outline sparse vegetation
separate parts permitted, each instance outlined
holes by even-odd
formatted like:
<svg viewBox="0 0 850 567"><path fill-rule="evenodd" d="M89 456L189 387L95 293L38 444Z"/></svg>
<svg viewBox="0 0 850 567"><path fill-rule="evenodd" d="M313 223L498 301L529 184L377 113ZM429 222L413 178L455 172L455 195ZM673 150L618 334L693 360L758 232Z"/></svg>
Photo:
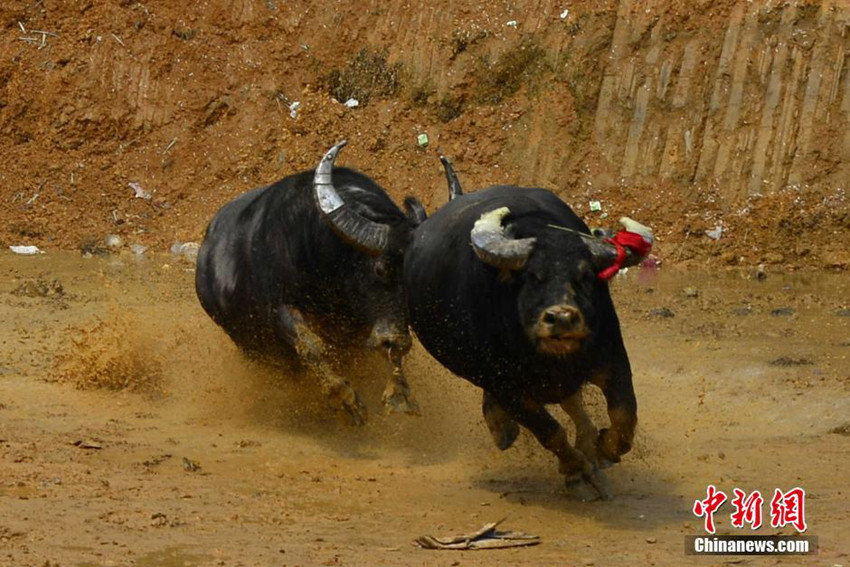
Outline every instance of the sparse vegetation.
<svg viewBox="0 0 850 567"><path fill-rule="evenodd" d="M450 45L451 45L451 51L450 60L454 60L458 55L466 51L470 47L476 43L486 38L488 34L487 34L486 30L478 30L474 32L469 30L455 30L452 34Z"/></svg>
<svg viewBox="0 0 850 567"><path fill-rule="evenodd" d="M526 40L517 47L504 53L494 63L485 57L481 59L479 67L476 71L477 87L475 96L476 102L488 104L498 104L508 97L516 93L523 85L530 84L547 68L544 57L544 50L534 42Z"/></svg>
<svg viewBox="0 0 850 567"><path fill-rule="evenodd" d="M436 105L434 111L435 115L441 122L446 123L460 116L463 112L463 99L459 96L453 96L445 94Z"/></svg>
<svg viewBox="0 0 850 567"><path fill-rule="evenodd" d="M334 98L342 102L352 98L357 99L361 104L365 104L374 96L392 96L397 94L401 85L401 78L403 67L400 63L388 64L386 51L376 51L364 48L341 69L333 70L322 78L322 83Z"/></svg>
<svg viewBox="0 0 850 567"><path fill-rule="evenodd" d="M430 97L435 94L435 88L430 80L425 82L411 87L408 93L408 100L412 107L422 107L427 106Z"/></svg>

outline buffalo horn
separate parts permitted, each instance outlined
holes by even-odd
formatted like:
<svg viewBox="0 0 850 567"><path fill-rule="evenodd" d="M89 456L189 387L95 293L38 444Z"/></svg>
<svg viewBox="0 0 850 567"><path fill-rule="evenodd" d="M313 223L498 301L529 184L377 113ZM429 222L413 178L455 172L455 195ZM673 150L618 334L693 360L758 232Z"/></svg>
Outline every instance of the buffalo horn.
<svg viewBox="0 0 850 567"><path fill-rule="evenodd" d="M444 167L449 190L449 201L450 201L463 194L462 188L450 161L444 156L440 154L440 159Z"/></svg>
<svg viewBox="0 0 850 567"><path fill-rule="evenodd" d="M618 255L617 248L612 244L605 242L604 238L609 236L610 231L600 231L599 235L594 229L595 238L588 235L581 235L591 252L594 266L600 271L615 263ZM655 238L650 228L628 217L621 217L620 222L626 231L636 233L652 244ZM639 264L644 258L632 252L629 248L625 248L625 256L622 266L627 267Z"/></svg>
<svg viewBox="0 0 850 567"><path fill-rule="evenodd" d="M371 255L377 256L383 253L387 248L389 239L389 226L372 221L362 216L345 203L335 189L332 180L332 172L335 159L340 150L346 145L347 141L344 140L334 146L325 154L315 171L313 187L317 204L324 219L339 237L349 244Z"/></svg>
<svg viewBox="0 0 850 567"><path fill-rule="evenodd" d="M476 222L470 233L471 243L476 254L482 262L502 269L515 271L523 269L535 244L536 238L512 239L506 236L501 223L503 218L511 212L506 206L482 214Z"/></svg>

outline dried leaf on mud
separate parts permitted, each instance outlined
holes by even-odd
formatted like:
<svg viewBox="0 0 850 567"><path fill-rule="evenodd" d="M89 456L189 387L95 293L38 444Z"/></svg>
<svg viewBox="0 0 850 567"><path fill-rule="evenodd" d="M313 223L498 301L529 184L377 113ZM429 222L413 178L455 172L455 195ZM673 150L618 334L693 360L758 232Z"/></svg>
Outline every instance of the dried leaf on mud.
<svg viewBox="0 0 850 567"><path fill-rule="evenodd" d="M533 546L540 543L539 536L519 532L507 531L498 531L494 529L504 520L486 524L479 530L471 534L457 536L439 537L424 535L417 538L414 543L424 549L447 550L464 550L497 549L517 547Z"/></svg>

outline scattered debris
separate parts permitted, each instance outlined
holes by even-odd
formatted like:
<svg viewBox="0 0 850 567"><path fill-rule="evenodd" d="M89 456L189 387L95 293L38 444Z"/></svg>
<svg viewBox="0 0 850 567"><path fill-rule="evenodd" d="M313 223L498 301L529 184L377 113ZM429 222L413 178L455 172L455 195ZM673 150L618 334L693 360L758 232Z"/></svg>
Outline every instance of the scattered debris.
<svg viewBox="0 0 850 567"><path fill-rule="evenodd" d="M40 250L37 246L32 246L20 245L18 246L9 246L9 248L13 253L23 255L29 255L44 254L44 251Z"/></svg>
<svg viewBox="0 0 850 567"><path fill-rule="evenodd" d="M746 316L751 314L753 310L751 305L745 305L736 308L732 310L732 314L738 316Z"/></svg>
<svg viewBox="0 0 850 567"><path fill-rule="evenodd" d="M790 316L795 314L795 310L790 307L779 307L781 308L776 308L770 311L770 315L775 317L782 316Z"/></svg>
<svg viewBox="0 0 850 567"><path fill-rule="evenodd" d="M173 138L162 151L162 155L166 154L177 142L179 138Z"/></svg>
<svg viewBox="0 0 850 567"><path fill-rule="evenodd" d="M79 249L83 257L102 256L106 255L110 252L109 248L105 245L103 240L95 237L87 236L82 239L79 244Z"/></svg>
<svg viewBox="0 0 850 567"><path fill-rule="evenodd" d="M511 20L507 22L506 21L506 26L510 27L517 28L518 24L519 23L515 20Z"/></svg>
<svg viewBox="0 0 850 567"><path fill-rule="evenodd" d="M602 211L601 201L590 201L589 204L589 208L591 212L598 212Z"/></svg>
<svg viewBox="0 0 850 567"><path fill-rule="evenodd" d="M568 17L569 13L569 9L564 9L564 10L559 16L560 20L564 20Z"/></svg>
<svg viewBox="0 0 850 567"><path fill-rule="evenodd" d="M201 467L198 462L187 458L183 456L182 463L183 469L188 472L197 472L201 470Z"/></svg>
<svg viewBox="0 0 850 567"><path fill-rule="evenodd" d="M427 134L426 133L422 133L417 136L417 143L419 147L423 148L427 147L429 143L429 139Z"/></svg>
<svg viewBox="0 0 850 567"><path fill-rule="evenodd" d="M846 436L850 436L850 422L841 425L836 427L829 430L829 433L841 435Z"/></svg>
<svg viewBox="0 0 850 567"><path fill-rule="evenodd" d="M786 259L783 255L779 253L772 252L765 254L764 259L766 263L771 264L781 264Z"/></svg>
<svg viewBox="0 0 850 567"><path fill-rule="evenodd" d="M814 361L806 357L794 358L786 356L781 356L767 362L771 366L776 366L783 367L798 366L813 365Z"/></svg>
<svg viewBox="0 0 850 567"><path fill-rule="evenodd" d="M143 189L140 184L132 181L129 185L135 192L134 198L141 198L145 200L151 200L152 196L151 194Z"/></svg>
<svg viewBox="0 0 850 567"><path fill-rule="evenodd" d="M290 104L289 108L290 112L290 116L292 119L296 119L298 114L298 111L301 106L301 105L300 101L295 101Z"/></svg>
<svg viewBox="0 0 850 567"><path fill-rule="evenodd" d="M170 252L181 259L193 263L196 261L199 252L200 244L196 242L185 242L185 243L177 241L170 247Z"/></svg>
<svg viewBox="0 0 850 567"><path fill-rule="evenodd" d="M151 468L159 465L163 462L171 458L173 455L165 453L160 455L152 457L149 459L142 462L142 465L147 468Z"/></svg>
<svg viewBox="0 0 850 567"><path fill-rule="evenodd" d="M37 297L48 298L46 297L60 298L65 295L64 287L59 280L55 279L49 282L41 277L33 279L29 279L22 282L10 292L12 295L30 297Z"/></svg>
<svg viewBox="0 0 850 567"><path fill-rule="evenodd" d="M107 248L113 250L122 247L124 243L123 239L118 235L113 234L109 234L104 237L104 242Z"/></svg>
<svg viewBox="0 0 850 567"><path fill-rule="evenodd" d="M657 308L650 311L649 314L651 317L664 318L672 318L676 315L672 310L666 307Z"/></svg>
<svg viewBox="0 0 850 567"><path fill-rule="evenodd" d="M446 550L467 550L494 549L531 546L540 544L540 537L521 532L505 531L499 531L495 529L503 520L487 524L473 534L437 538L429 535L419 536L414 543L423 549Z"/></svg>
<svg viewBox="0 0 850 567"><path fill-rule="evenodd" d="M84 440L78 440L73 443L73 445L78 447L82 449L93 449L98 450L102 449L102 445L98 442L90 439Z"/></svg>
<svg viewBox="0 0 850 567"><path fill-rule="evenodd" d="M347 108L354 108L359 106L359 102L357 99L353 98L349 98L344 104Z"/></svg>
<svg viewBox="0 0 850 567"><path fill-rule="evenodd" d="M706 230L705 233L708 237L714 240L719 240L723 233L723 224L717 224L714 229Z"/></svg>

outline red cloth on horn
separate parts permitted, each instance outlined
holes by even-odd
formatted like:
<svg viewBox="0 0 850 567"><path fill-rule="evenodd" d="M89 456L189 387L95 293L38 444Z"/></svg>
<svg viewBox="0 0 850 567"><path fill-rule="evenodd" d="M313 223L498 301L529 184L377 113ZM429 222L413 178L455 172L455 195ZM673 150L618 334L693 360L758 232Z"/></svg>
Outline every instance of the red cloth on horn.
<svg viewBox="0 0 850 567"><path fill-rule="evenodd" d="M646 257L650 252L653 244L640 234L628 231L618 231L613 238L607 238L604 241L613 245L617 250L617 257L612 265L598 273L598 278L603 281L611 278L621 269L626 256L626 247L634 255L640 258Z"/></svg>

